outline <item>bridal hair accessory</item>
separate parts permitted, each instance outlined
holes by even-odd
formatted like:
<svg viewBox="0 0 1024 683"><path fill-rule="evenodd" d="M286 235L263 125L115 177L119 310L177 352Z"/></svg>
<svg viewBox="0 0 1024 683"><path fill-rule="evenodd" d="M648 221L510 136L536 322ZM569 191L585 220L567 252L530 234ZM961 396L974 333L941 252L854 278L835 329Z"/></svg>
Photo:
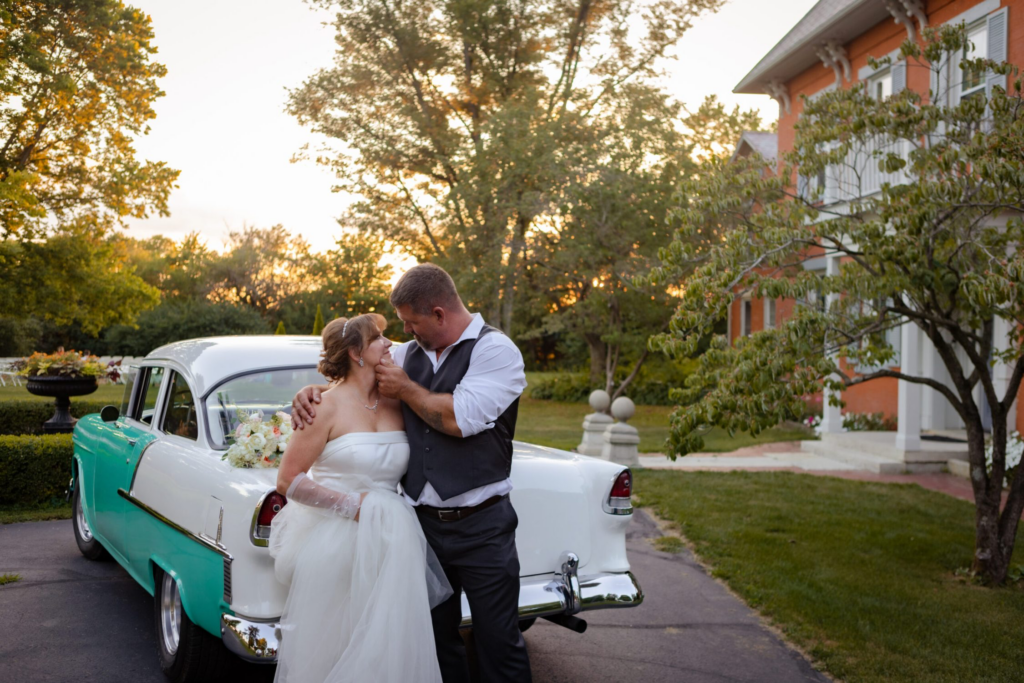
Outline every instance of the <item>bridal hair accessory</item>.
<svg viewBox="0 0 1024 683"><path fill-rule="evenodd" d="M346 320L344 324L343 325L342 338L344 338L347 328L348 323L349 325L349 320Z"/></svg>

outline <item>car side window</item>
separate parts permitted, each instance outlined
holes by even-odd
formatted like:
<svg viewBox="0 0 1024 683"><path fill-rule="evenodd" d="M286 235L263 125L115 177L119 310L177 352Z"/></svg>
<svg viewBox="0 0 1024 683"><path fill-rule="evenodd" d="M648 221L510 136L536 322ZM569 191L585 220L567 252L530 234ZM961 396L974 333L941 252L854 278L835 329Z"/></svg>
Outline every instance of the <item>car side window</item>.
<svg viewBox="0 0 1024 683"><path fill-rule="evenodd" d="M136 382L138 371L134 369L123 371L123 378L125 387L119 412L119 416L126 417L131 415L132 403L131 403L133 391Z"/></svg>
<svg viewBox="0 0 1024 683"><path fill-rule="evenodd" d="M162 429L164 433L171 434L194 440L198 439L198 426L194 398L192 392L184 378L175 371L172 375L172 383L167 394Z"/></svg>
<svg viewBox="0 0 1024 683"><path fill-rule="evenodd" d="M140 388L142 393L136 403L135 413L131 416L145 424L151 424L154 416L160 386L165 372L164 368L156 367L145 368L139 377L142 384Z"/></svg>

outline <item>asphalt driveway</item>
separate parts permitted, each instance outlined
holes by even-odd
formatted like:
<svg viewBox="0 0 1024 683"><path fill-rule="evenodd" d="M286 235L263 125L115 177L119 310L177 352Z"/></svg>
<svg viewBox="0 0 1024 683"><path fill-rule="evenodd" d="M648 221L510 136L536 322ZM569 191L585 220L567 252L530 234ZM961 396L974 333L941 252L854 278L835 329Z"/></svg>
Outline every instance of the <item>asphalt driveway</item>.
<svg viewBox="0 0 1024 683"><path fill-rule="evenodd" d="M652 521L641 512L635 515L628 543L631 562L647 597L639 608L587 613L588 631L581 635L541 620L526 635L536 683L668 682L717 683L725 681L781 683L828 680L760 624L755 614L704 573L687 551L676 555L656 551L649 541L661 534ZM114 562L89 562L78 553L69 520L0 526L0 573L20 573L22 581L0 587L0 683L100 682L161 683L165 680L157 666L151 597ZM235 678L244 681L270 680L268 667L240 668Z"/></svg>

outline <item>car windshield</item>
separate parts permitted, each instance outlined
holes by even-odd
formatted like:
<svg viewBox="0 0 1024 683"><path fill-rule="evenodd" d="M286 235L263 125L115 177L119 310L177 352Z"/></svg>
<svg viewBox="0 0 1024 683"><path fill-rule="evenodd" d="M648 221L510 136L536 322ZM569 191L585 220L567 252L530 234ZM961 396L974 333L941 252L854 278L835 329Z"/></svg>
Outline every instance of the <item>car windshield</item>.
<svg viewBox="0 0 1024 683"><path fill-rule="evenodd" d="M261 410L266 419L279 411L291 414L291 403L295 393L304 386L312 384L327 384L326 379L314 368L300 368L263 371L234 378L217 387L206 399L206 408L212 446L216 448L226 448L232 443L235 429L239 423L238 412L250 413Z"/></svg>

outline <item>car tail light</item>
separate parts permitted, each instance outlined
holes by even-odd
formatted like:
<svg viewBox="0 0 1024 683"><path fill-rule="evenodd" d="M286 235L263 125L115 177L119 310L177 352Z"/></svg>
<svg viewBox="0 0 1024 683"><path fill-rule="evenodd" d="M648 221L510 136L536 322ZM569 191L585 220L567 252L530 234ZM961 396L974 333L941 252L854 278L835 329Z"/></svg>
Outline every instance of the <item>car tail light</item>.
<svg viewBox="0 0 1024 683"><path fill-rule="evenodd" d="M254 539L260 539L264 540L269 539L270 535L272 521L287 503L285 496L275 491L271 491L264 499L257 513L256 523L253 534Z"/></svg>
<svg viewBox="0 0 1024 683"><path fill-rule="evenodd" d="M632 513L631 495L632 491L632 475L630 470L626 469L619 473L612 485L607 501L604 506L604 511L610 514L623 515Z"/></svg>

